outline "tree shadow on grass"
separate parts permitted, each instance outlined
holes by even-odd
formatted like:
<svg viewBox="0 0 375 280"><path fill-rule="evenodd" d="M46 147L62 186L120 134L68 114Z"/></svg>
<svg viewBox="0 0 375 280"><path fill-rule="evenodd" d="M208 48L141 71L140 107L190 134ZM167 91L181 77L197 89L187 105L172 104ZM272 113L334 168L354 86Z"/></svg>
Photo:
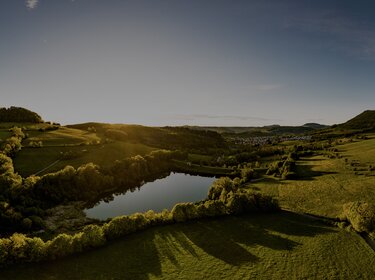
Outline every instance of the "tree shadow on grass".
<svg viewBox="0 0 375 280"><path fill-rule="evenodd" d="M324 175L337 174L337 172L329 171L317 171L312 169L317 165L297 165L296 167L297 179L300 180L307 181L314 180L315 177L323 176Z"/></svg>
<svg viewBox="0 0 375 280"><path fill-rule="evenodd" d="M249 250L249 247L261 246L280 251L284 250L289 251L294 249L301 244L281 235L304 236L312 237L318 235L334 232L334 230L318 221L301 215L287 212L281 212L276 214L255 214L240 216L224 217L220 219L206 220L201 220L180 225L178 230L184 233L175 240L186 243L185 236L192 243L200 248L208 254L231 265L238 266L245 263L255 263L261 260ZM174 232L173 235L180 234L180 232Z"/></svg>
<svg viewBox="0 0 375 280"><path fill-rule="evenodd" d="M243 223L245 227L256 227L265 228L266 230L283 234L294 236L298 236L313 237L322 234L332 233L336 231L331 227L316 219L307 216L291 212L283 211L277 214L259 214L255 218L253 214L249 214L239 218L247 219L247 221ZM276 217L270 221L269 216L272 215L276 215Z"/></svg>
<svg viewBox="0 0 375 280"><path fill-rule="evenodd" d="M144 280L149 279L151 275L158 277L162 276L162 263L167 259L179 270L184 264L180 261L187 255L200 262L201 250L217 259L234 266L254 264L262 260L252 252L253 248L260 246L279 251L291 251L301 244L293 240L288 236L303 236L312 237L333 232L334 229L314 219L298 214L287 212L280 212L270 214L250 214L239 216L233 216L211 219L206 219L173 225L156 227L130 235L110 243L104 247L78 255L68 257L57 261L17 266L2 270L0 279L36 279L40 280L49 279L127 279Z"/></svg>
<svg viewBox="0 0 375 280"><path fill-rule="evenodd" d="M200 248L208 254L229 264L237 266L246 263L258 262L259 258L251 253L240 245L234 237L224 230L226 226L220 226L217 228L213 227L212 221L207 222L203 221L199 221L193 224L188 223L180 228L180 229L188 240Z"/></svg>

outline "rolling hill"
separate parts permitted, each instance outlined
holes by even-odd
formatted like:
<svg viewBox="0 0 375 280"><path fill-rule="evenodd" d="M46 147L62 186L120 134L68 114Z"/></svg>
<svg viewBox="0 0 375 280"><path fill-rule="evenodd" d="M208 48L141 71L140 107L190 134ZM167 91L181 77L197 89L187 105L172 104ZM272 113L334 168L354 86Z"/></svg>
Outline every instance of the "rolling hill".
<svg viewBox="0 0 375 280"><path fill-rule="evenodd" d="M338 129L343 129L364 130L375 130L375 110L367 110L344 123L337 126Z"/></svg>
<svg viewBox="0 0 375 280"><path fill-rule="evenodd" d="M217 132L221 134L231 134L229 135L238 134L244 136L254 137L255 136L271 136L275 135L298 134L303 134L316 131L322 129L328 128L330 126L314 123L307 123L300 126L290 126L272 125L260 127L216 127L212 126L212 127L208 126L208 127L204 126L200 127L201 126L185 126L191 129L198 130L202 130L213 131Z"/></svg>

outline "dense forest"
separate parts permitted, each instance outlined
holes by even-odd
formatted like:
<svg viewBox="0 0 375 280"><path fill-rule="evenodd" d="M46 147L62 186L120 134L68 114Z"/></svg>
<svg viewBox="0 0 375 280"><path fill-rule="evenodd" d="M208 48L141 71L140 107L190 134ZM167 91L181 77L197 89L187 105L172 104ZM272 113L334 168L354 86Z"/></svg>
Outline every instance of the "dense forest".
<svg viewBox="0 0 375 280"><path fill-rule="evenodd" d="M28 123L42 123L43 119L36 113L24 108L11 106L13 107L7 108L0 108L0 122L9 122Z"/></svg>

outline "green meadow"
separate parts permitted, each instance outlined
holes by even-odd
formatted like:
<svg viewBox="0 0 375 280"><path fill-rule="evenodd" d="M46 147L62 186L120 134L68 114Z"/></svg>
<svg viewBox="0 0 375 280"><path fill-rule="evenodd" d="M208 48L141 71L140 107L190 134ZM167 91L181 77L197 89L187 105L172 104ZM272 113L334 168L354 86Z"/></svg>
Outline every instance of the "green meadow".
<svg viewBox="0 0 375 280"><path fill-rule="evenodd" d="M0 279L184 279L372 279L375 274L375 252L358 233L329 224L320 219L304 214L311 214L329 218L341 217L344 203L355 201L375 202L375 135L368 135L364 138L343 138L335 142L334 151L319 152L312 156L303 156L296 160L296 179L288 180L264 174L268 166L282 158L279 154L258 157L255 170L261 175L240 187L244 190L269 195L277 199L283 211L270 214L261 213L196 220L171 225L157 226L112 241L103 247L53 261L31 264L16 265L2 270ZM103 167L110 167L115 161L138 155L145 155L159 148L144 143L158 143L149 140L148 135L142 137L143 141L126 140L125 134L119 139L108 139L103 131L86 130L78 127L60 127L56 130L27 130L28 137L22 141L23 147L13 159L15 170L24 177L34 174L41 175L60 170L67 165L78 167L86 163L92 162ZM218 154L202 153L193 148L185 159L173 160L175 166L193 174L232 175L237 166L211 166ZM287 150L304 143L301 141L281 142L277 147ZM7 128L0 131L0 137L5 139L11 135ZM31 147L36 142L41 142L40 147ZM333 152L335 157L329 157Z"/></svg>
<svg viewBox="0 0 375 280"><path fill-rule="evenodd" d="M23 143L24 146L17 156L14 160L15 168L23 177L38 173L40 175L60 170L66 166L70 165L76 168L86 163L92 162L101 166L107 166L113 164L114 161L137 155L144 155L156 149L140 144L118 141L103 142L97 134L74 128L61 127L57 130L44 132L36 131L32 131L28 132L29 136ZM37 142L42 140L42 147L29 147L30 142Z"/></svg>
<svg viewBox="0 0 375 280"><path fill-rule="evenodd" d="M337 217L341 214L343 204L354 201L358 201L362 200L371 202L375 202L375 171L368 171L368 166L371 165L375 166L375 137L365 140L359 140L355 142L335 146L339 152L340 158L334 158L332 159L322 155L302 158L297 161L297 169L299 176L298 180L282 180L272 177L266 177L254 183L249 183L248 188L276 197L279 201L282 207L290 210L330 217ZM363 169L363 172L357 171L357 169ZM350 162L356 163L353 167Z"/></svg>
<svg viewBox="0 0 375 280"><path fill-rule="evenodd" d="M210 219L152 228L115 241L107 246L89 252L52 262L17 266L2 271L0 279L33 279L37 280L52 279L213 279L371 279L375 273L375 254L362 238L354 233L326 225L314 219L288 212L282 212L275 214L266 214L235 216L217 219Z"/></svg>

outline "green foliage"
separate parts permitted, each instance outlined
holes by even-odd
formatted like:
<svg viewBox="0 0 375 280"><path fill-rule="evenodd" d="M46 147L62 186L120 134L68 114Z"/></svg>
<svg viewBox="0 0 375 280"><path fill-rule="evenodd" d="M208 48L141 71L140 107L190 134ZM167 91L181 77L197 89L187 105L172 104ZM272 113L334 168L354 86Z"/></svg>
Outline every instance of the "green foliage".
<svg viewBox="0 0 375 280"><path fill-rule="evenodd" d="M110 240L123 236L136 231L144 228L147 226L148 222L144 215L140 214L132 214L134 215L126 216L122 216L116 217L110 221L111 222L105 224L103 227L103 232L107 239Z"/></svg>
<svg viewBox="0 0 375 280"><path fill-rule="evenodd" d="M42 141L30 141L28 145L28 147L35 148L42 148L43 146L43 145Z"/></svg>
<svg viewBox="0 0 375 280"><path fill-rule="evenodd" d="M200 217L212 217L225 215L227 214L227 210L225 205L223 201L217 200L207 200L197 205L197 211Z"/></svg>
<svg viewBox="0 0 375 280"><path fill-rule="evenodd" d="M228 177L222 177L214 181L209 190L208 195L208 199L213 200L220 200L224 201L227 194L231 192L235 192L238 188L238 185L234 184L233 180L232 180Z"/></svg>
<svg viewBox="0 0 375 280"><path fill-rule="evenodd" d="M160 213L156 213L149 211L143 214L138 213L128 216L118 216L101 226L95 225L89 225L85 227L79 232L73 235L69 235L64 233L60 234L51 240L44 242L38 238L29 238L22 234L13 234L12 237L0 239L0 265L22 262L31 262L49 259L55 259L86 250L104 245L106 242L155 225L160 225L175 222L182 222L199 218L212 217L233 214L239 214L247 212L272 211L278 210L276 202L258 194L249 194L241 192L234 192L233 187L225 199L226 204L221 200L208 200L196 203L180 203L175 205L171 212L165 210ZM25 218L22 222L31 226L32 219ZM4 209L10 206L3 204ZM228 186L228 181L223 184Z"/></svg>
<svg viewBox="0 0 375 280"><path fill-rule="evenodd" d="M291 152L290 154L281 161L276 161L271 164L270 165L266 173L267 175L271 175L275 176L280 177L283 179L293 179L297 178L296 169L296 164L295 159L299 158L298 157L298 156L295 152Z"/></svg>
<svg viewBox="0 0 375 280"><path fill-rule="evenodd" d="M256 178L256 173L253 168L245 166L245 167L241 169L241 175L242 183L244 183L248 182L252 179Z"/></svg>
<svg viewBox="0 0 375 280"><path fill-rule="evenodd" d="M101 227L97 225L89 225L85 227L84 227L82 231L78 233L73 236L72 244L74 252L81 252L88 249L97 247L102 246L106 243L106 238L103 231L102 227Z"/></svg>
<svg viewBox="0 0 375 280"><path fill-rule="evenodd" d="M66 256L73 253L74 252L73 248L73 236L63 233L50 240L45 243L46 256L47 254L48 259L55 259L57 258Z"/></svg>
<svg viewBox="0 0 375 280"><path fill-rule="evenodd" d="M43 122L42 118L36 113L26 109L25 108L15 107L11 106L13 107L7 108L0 108L0 122L9 122L30 123L39 123Z"/></svg>
<svg viewBox="0 0 375 280"><path fill-rule="evenodd" d="M22 147L21 141L25 138L25 134L23 133L21 128L15 127L14 127L10 129L11 135L12 136L2 143L2 152L6 155L10 157L14 157L16 153L20 151Z"/></svg>
<svg viewBox="0 0 375 280"><path fill-rule="evenodd" d="M123 125L92 123L87 123L85 124L81 124L69 126L69 127L87 130L89 127L92 132L94 128L97 133L107 138L135 143L140 143L161 149L176 150L181 150L193 152L198 152L206 154L215 149L222 148L226 148L227 146L222 136L216 132L208 131L200 131L182 127L147 127L139 125Z"/></svg>
<svg viewBox="0 0 375 280"><path fill-rule="evenodd" d="M189 220L195 219L199 217L199 213L195 204L191 203L177 203L173 208L171 212L174 221L179 222L183 222Z"/></svg>

